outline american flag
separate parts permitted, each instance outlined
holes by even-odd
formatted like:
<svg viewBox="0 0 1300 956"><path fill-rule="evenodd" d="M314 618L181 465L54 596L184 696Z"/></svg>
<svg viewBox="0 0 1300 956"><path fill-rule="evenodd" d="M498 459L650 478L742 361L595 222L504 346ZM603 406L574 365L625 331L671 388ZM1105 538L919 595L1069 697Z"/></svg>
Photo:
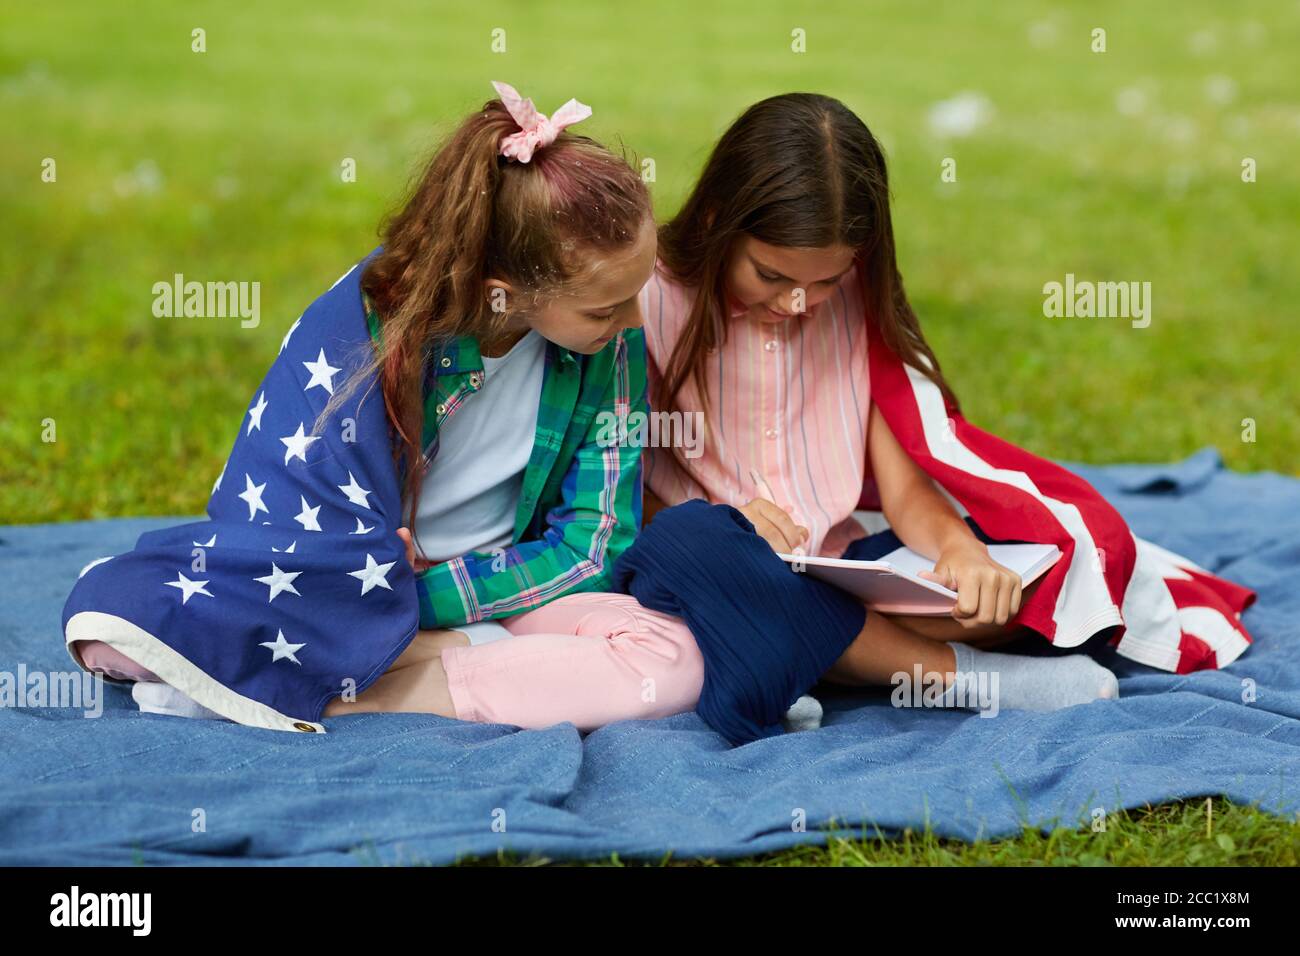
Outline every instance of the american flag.
<svg viewBox="0 0 1300 956"><path fill-rule="evenodd" d="M1255 600L1255 592L1218 576L1180 556L1135 536L1118 512L1088 482L1063 467L1025 451L974 426L953 410L938 387L917 369L902 362L885 344L874 324L869 323L871 393L889 427L911 458L993 539L1056 544L1063 556L1027 597L1013 623L1028 626L1062 647L1077 646L1107 627L1119 628L1110 641L1118 654L1152 667L1178 673L1224 667L1244 652L1252 640L1241 622L1241 612ZM860 507L879 509L873 482L867 481Z"/></svg>
<svg viewBox="0 0 1300 956"><path fill-rule="evenodd" d="M366 359L371 340L360 294L360 264L341 277L288 328L272 367L254 393L225 466L212 487L206 520L143 534L131 552L95 561L83 571L64 608L65 641L102 640L211 710L238 723L277 730L324 733L319 717L330 698L366 687L387 669L418 630L418 609L414 577L395 529L401 525L401 496L382 396L365 380L315 434L314 425L325 404Z"/></svg>

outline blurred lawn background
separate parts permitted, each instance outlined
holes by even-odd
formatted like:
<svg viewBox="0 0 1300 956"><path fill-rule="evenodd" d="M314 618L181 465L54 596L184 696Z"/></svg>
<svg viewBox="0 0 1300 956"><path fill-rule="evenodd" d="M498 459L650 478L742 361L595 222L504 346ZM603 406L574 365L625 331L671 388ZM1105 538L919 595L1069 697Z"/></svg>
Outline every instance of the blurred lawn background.
<svg viewBox="0 0 1300 956"><path fill-rule="evenodd" d="M1168 460L1214 444L1234 469L1298 471L1300 433L1293 365L1300 351L1297 223L1300 219L1300 91L1294 54L1300 47L1300 7L1294 2L1106 2L1081 10L1035 2L927 6L911 2L570 4L511 3L358 5L306 0L265 4L141 2L125 8L91 2L6 5L0 16L0 212L4 222L0 364L0 524L202 511L252 394L292 320L375 242L380 216L402 198L412 172L456 120L491 96L490 79L510 81L548 113L572 95L595 108L583 131L656 161L655 203L661 218L676 210L718 134L746 105L773 93L810 89L843 98L884 142L890 158L901 269L923 325L973 422L1045 456L1097 462ZM1154 318L1146 330L1119 319L1044 318L1042 286L1070 272L1080 279L1151 281ZM261 282L261 325L244 330L236 318L154 318L152 285L178 273L189 279ZM987 119L966 137L934 130L931 108L966 92L985 99ZM1258 161L1258 182L1241 182L1242 157ZM957 160L957 183L939 181L944 157ZM1092 28L1107 30L1107 52L1090 52ZM191 52L193 28L205 29L207 53ZM44 158L57 161L57 182L41 182ZM341 162L356 159L357 182L342 182ZM791 52L793 29L806 30L806 53ZM1257 441L1242 442L1242 419L1257 421ZM57 442L41 442L44 419L56 420ZM491 52L495 28L505 30L506 53Z"/></svg>
<svg viewBox="0 0 1300 956"><path fill-rule="evenodd" d="M1083 7L1025 2L927 5L913 2L511 3L361 5L311 0L267 4L138 2L126 7L86 1L4 5L0 19L0 212L4 231L0 294L0 524L136 515L201 513L251 397L290 323L376 241L378 220L403 196L411 174L455 121L491 96L490 79L510 81L548 113L572 95L595 108L582 131L656 162L655 205L662 218L676 210L718 134L751 102L782 91L812 90L840 97L880 136L890 158L900 265L921 321L972 422L1044 456L1098 462L1170 460L1214 444L1234 469L1298 472L1300 419L1296 406L1300 112L1300 4L1287 2L1099 2ZM1125 318L1045 319L1042 286L1070 272L1079 279L1152 282L1152 325L1135 330ZM178 273L187 279L261 282L261 325L244 330L237 319L154 318L152 285ZM1295 827L1246 811L1241 832L1276 827L1262 862L1296 861ZM976 127L965 136L935 126L934 108L955 98ZM957 159L957 183L939 181L943 158ZM1242 158L1257 160L1258 182L1242 183ZM1090 51L1094 27L1106 29L1106 53ZM206 53L191 52L192 29L206 30ZM41 182L45 158L57 161L57 182ZM357 182L341 181L344 159L356 159ZM792 30L806 31L806 53L792 52ZM42 442L43 420L56 420L57 442ZM1244 418L1256 421L1256 442L1242 441ZM506 53L491 51L496 28L505 30ZM1220 841L1216 862L1242 862Z"/></svg>

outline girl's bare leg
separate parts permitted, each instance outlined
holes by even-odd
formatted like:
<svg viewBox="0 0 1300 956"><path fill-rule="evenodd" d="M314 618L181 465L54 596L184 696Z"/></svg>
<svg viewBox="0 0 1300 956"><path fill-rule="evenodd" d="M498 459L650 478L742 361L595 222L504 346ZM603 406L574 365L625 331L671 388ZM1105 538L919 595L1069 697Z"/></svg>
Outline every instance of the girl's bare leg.
<svg viewBox="0 0 1300 956"><path fill-rule="evenodd" d="M915 666L920 663L923 673L942 672L945 686L952 682L956 656L946 642L955 640L985 650L1017 639L1027 632L1025 628L992 624L967 627L950 617L889 616L869 611L863 629L823 678L829 682L852 685L890 685L894 674L901 672L912 674Z"/></svg>
<svg viewBox="0 0 1300 956"><path fill-rule="evenodd" d="M1032 632L1020 626L977 624L968 627L950 616L885 615L869 611L863 629L823 678L829 682L852 685L889 685L893 675L902 672L911 674L919 662L923 673L940 672L944 674L944 687L952 682L956 656L946 642L955 641L985 650L1008 643ZM1037 585L1037 580L1022 595L1022 604Z"/></svg>
<svg viewBox="0 0 1300 956"><path fill-rule="evenodd" d="M1015 641L1029 631L1025 628L991 624L966 627L951 617L939 617L897 615L889 618L902 627L919 636L938 642L959 641L981 649L986 649Z"/></svg>
<svg viewBox="0 0 1300 956"><path fill-rule="evenodd" d="M441 662L441 651L447 647L468 645L468 637L461 632L445 630L421 630L387 671L351 702L338 697L328 703L323 712L324 717L373 712L431 713L448 717L455 717L446 675Z"/></svg>
<svg viewBox="0 0 1300 956"><path fill-rule="evenodd" d="M829 682L848 685L890 685L895 674L902 672L910 675L918 663L924 674L943 672L945 687L952 681L956 657L946 643L921 635L900 625L895 618L869 611L863 629L836 662L822 677Z"/></svg>

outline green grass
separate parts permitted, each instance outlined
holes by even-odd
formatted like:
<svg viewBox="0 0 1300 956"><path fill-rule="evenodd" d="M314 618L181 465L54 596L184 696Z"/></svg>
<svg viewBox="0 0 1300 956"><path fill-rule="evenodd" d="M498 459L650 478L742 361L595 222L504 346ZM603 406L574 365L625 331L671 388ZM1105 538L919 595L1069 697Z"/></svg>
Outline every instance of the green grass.
<svg viewBox="0 0 1300 956"><path fill-rule="evenodd" d="M489 79L511 81L547 111L574 95L596 110L584 131L656 161L658 213L675 210L721 128L754 99L796 88L842 97L880 136L890 154L900 265L921 321L972 421L1044 456L1096 462L1173 459L1214 444L1234 469L1298 472L1300 433L1291 365L1300 351L1295 223L1300 220L1300 106L1292 54L1300 37L1300 7L1269 2L1101 2L1080 10L1018 2L926 8L910 2L571 4L388 4L380 8L300 0L273 5L139 3L127 14L94 2L5 6L0 21L0 214L4 223L0 349L0 524L201 511L248 400L290 322L353 261L375 244L377 220L402 195L410 172L453 121L491 95ZM1152 282L1153 324L1141 330L1120 319L1045 319L1041 287L1070 271L1080 278ZM245 330L233 319L155 319L151 286L179 272L194 280L260 281L262 324ZM1026 862L1055 859L1041 837L984 845L847 843L777 855L777 862L915 862L907 853L966 863L985 853ZM928 131L929 106L966 90L981 92L995 107L991 121L969 138L945 140ZM1248 843L1275 860L1295 857L1294 826L1241 808L1235 863ZM1122 862L1164 854L1186 823L1161 811L1121 827L1135 848ZM1095 835L1057 841L1068 858L1082 858ZM1091 28L1107 29L1107 53L1089 51ZM957 159L958 183L939 182L943 158ZM192 28L206 29L207 53L190 52ZM1258 182L1241 182L1240 161L1257 160ZM806 30L807 53L790 51L792 29ZM355 158L358 182L341 182L340 163ZM507 53L491 52L492 29L505 29ZM40 181L44 158L57 161L57 182ZM1256 422L1256 441L1241 440L1245 418ZM41 441L46 420L55 422L57 441Z"/></svg>
<svg viewBox="0 0 1300 956"><path fill-rule="evenodd" d="M1295 820L1269 815L1253 808L1237 806L1219 797L1112 813L1095 829L1055 828L1044 834L1029 826L1016 838L968 842L939 838L930 827L887 836L873 827L831 828L826 846L805 846L737 861L679 860L670 854L657 861L627 861L615 856L581 865L610 866L1210 866L1267 866L1290 867L1300 865L1300 828ZM533 866L565 864L542 856L525 857L503 852L493 857L461 860L461 866ZM387 865L410 866L428 865L419 855L406 853L399 844ZM373 844L356 849L354 858L363 865L384 865Z"/></svg>

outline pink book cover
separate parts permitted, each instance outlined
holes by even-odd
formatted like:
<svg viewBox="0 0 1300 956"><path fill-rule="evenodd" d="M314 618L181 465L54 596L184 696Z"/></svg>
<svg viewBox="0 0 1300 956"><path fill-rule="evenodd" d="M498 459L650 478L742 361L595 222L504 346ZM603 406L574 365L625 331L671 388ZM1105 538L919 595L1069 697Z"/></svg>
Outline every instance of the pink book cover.
<svg viewBox="0 0 1300 956"><path fill-rule="evenodd" d="M957 593L919 576L917 572L933 569L933 562L907 548L899 548L878 560L860 561L779 553L780 558L790 564L796 573L808 573L862 599L869 608L885 613L930 616L950 615L956 601ZM989 546L990 557L1021 575L1023 585L1028 586L1061 558L1061 552L1053 545L1019 544L997 544Z"/></svg>

